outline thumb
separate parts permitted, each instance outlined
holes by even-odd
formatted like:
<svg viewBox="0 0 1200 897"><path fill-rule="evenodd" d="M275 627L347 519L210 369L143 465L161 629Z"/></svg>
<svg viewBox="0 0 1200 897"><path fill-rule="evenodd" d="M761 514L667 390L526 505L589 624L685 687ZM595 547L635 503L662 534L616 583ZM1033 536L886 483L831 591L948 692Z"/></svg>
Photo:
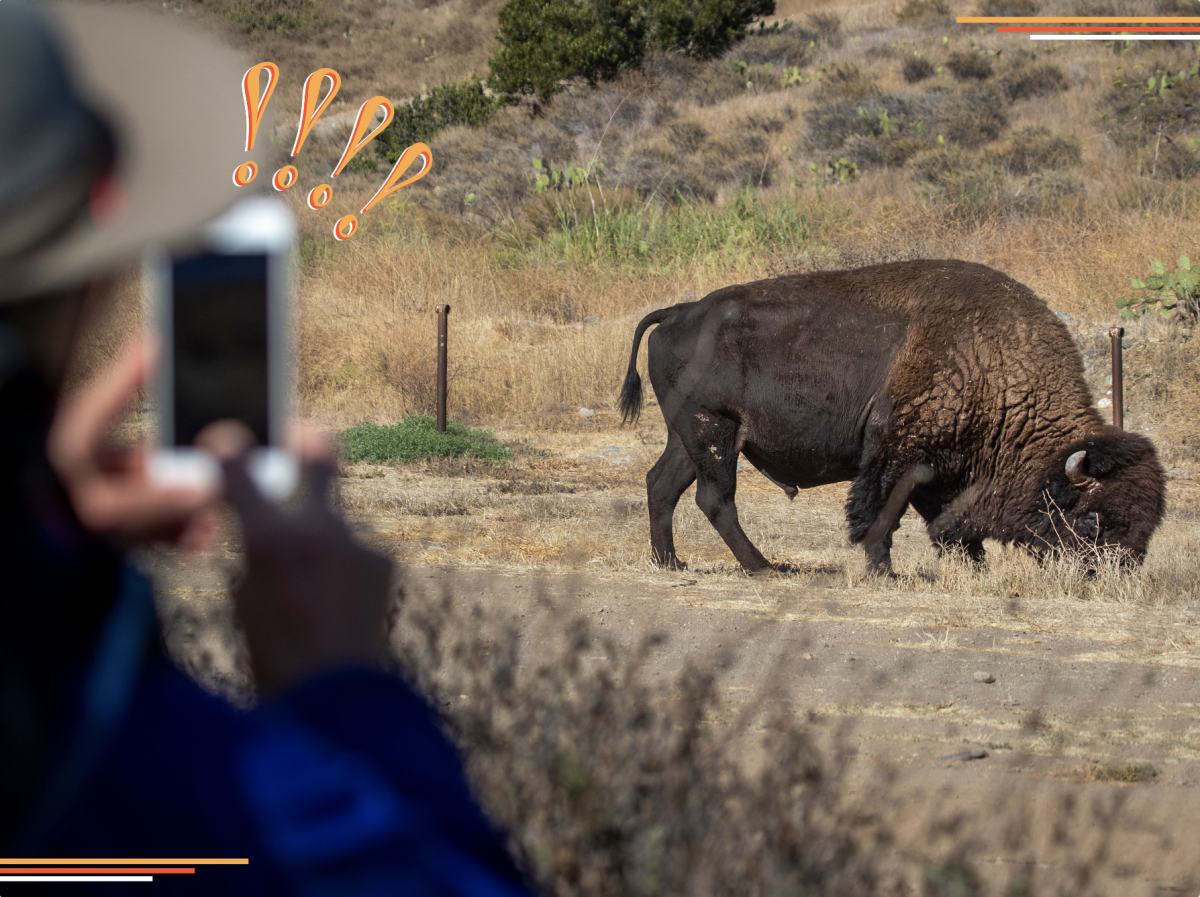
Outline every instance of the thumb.
<svg viewBox="0 0 1200 897"><path fill-rule="evenodd" d="M248 531L257 531L269 517L273 510L252 481L246 468L246 455L256 442L250 429L240 422L232 420L223 420L207 425L197 436L195 442L197 446L208 451L221 463L224 475L226 496L234 506Z"/></svg>

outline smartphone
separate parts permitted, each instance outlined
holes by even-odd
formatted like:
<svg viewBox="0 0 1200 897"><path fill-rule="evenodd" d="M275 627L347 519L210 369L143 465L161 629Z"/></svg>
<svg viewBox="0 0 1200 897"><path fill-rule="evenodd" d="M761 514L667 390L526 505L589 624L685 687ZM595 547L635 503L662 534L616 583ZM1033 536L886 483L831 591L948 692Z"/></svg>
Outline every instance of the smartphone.
<svg viewBox="0 0 1200 897"><path fill-rule="evenodd" d="M248 457L248 471L262 493L277 500L289 496L296 486L299 465L282 447L283 429L292 409L290 319L295 231L292 215L282 203L266 198L249 198L235 206L206 227L198 250L182 257L151 250L144 263L143 277L148 325L155 331L161 350L151 400L152 449L147 474L157 485L201 488L220 483L221 471L214 457L192 445L199 431L214 421L231 418L245 423L260 444Z"/></svg>

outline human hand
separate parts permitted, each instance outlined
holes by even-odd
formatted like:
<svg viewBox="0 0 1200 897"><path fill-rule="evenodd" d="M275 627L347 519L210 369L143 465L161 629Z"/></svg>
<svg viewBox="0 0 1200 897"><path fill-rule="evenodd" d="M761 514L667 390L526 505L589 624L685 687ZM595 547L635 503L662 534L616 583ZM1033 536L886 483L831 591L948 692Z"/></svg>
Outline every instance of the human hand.
<svg viewBox="0 0 1200 897"><path fill-rule="evenodd" d="M244 455L254 442L250 433L242 424L226 421L208 426L196 441L223 461L226 493L241 519L246 558L245 573L233 590L236 612L246 635L253 675L262 694L278 694L321 671L347 665L377 665L384 656L391 564L386 558L360 545L329 506L329 485L335 470L332 446L320 432L299 429L291 447L301 459L309 492L296 512L285 511L262 496L247 474Z"/></svg>
<svg viewBox="0 0 1200 897"><path fill-rule="evenodd" d="M143 443L112 449L105 440L109 429L146 380L155 360L152 345L148 340L133 340L120 352L114 362L89 385L60 401L47 438L47 455L68 494L78 519L87 529L126 544L165 538L191 550L210 546L220 532L211 504L216 496L216 489L166 488L151 483L146 472L146 447Z"/></svg>

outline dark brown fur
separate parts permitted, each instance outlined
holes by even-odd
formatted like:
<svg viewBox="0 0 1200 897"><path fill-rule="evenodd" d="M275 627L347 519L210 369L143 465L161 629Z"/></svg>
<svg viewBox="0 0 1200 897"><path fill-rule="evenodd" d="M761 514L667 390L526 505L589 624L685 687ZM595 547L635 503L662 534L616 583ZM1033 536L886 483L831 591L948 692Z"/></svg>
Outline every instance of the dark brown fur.
<svg viewBox="0 0 1200 897"><path fill-rule="evenodd" d="M742 531L734 502L739 454L787 491L852 480L847 509L851 542L864 543L871 569L890 572L891 535L909 504L921 514L936 545L961 547L971 558L982 559L984 538L1026 545L1036 551L1102 548L1140 562L1164 509L1164 474L1148 439L1103 424L1085 384L1080 355L1067 329L1029 288L986 266L958 261L923 260L774 279L720 289L701 300L650 313L638 326L621 401L624 419L636 418L641 409L641 384L635 363L641 336L650 324L660 324L649 338L649 374L669 429L666 450L647 476L652 548L657 563L678 566L671 527L674 509L685 488L697 480L697 502L747 571L771 567ZM1079 489L1065 475L1066 458L1086 449L1085 470L1094 484Z"/></svg>

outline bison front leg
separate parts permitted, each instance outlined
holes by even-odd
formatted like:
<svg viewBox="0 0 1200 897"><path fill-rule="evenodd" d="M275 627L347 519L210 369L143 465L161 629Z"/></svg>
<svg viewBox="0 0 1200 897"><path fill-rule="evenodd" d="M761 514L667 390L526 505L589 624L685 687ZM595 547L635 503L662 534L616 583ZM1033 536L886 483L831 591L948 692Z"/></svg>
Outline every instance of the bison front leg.
<svg viewBox="0 0 1200 897"><path fill-rule="evenodd" d="M961 555L974 566L981 566L987 558L982 538L965 517L964 512L969 510L979 490L978 486L970 486L948 503L935 494L914 495L912 506L926 522L928 535L941 556L952 554Z"/></svg>
<svg viewBox="0 0 1200 897"><path fill-rule="evenodd" d="M901 518L907 509L913 492L918 486L930 483L934 476L932 468L925 464L914 464L901 472L893 467L881 466L869 466L853 481L847 506L851 542L863 545L866 552L868 571L878 575L892 575L891 552L893 534L899 527Z"/></svg>
<svg viewBox="0 0 1200 897"><path fill-rule="evenodd" d="M673 540L673 515L682 493L696 480L696 470L675 430L669 428L667 445L661 457L648 473L646 478L651 537L652 560L658 565L673 569L681 568L686 565L677 557Z"/></svg>

